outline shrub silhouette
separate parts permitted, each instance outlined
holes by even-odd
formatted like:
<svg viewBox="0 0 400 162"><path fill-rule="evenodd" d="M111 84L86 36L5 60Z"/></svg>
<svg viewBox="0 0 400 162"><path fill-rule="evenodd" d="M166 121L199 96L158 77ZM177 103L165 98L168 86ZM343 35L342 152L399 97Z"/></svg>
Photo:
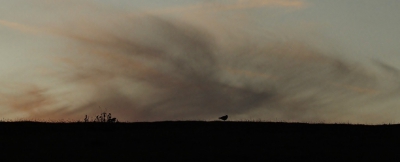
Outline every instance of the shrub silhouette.
<svg viewBox="0 0 400 162"><path fill-rule="evenodd" d="M85 115L84 123L85 122L89 122L89 120L87 115Z"/></svg>
<svg viewBox="0 0 400 162"><path fill-rule="evenodd" d="M105 112L101 113L101 114L96 116L96 118L91 122L95 122L110 123L115 123L119 121L114 117L114 119L111 114L112 113L108 113L108 114ZM86 122L89 122L88 116L86 114L85 117L84 121ZM107 118L106 116L107 114Z"/></svg>
<svg viewBox="0 0 400 162"><path fill-rule="evenodd" d="M218 118L224 121L228 119L228 115L223 116L220 117Z"/></svg>

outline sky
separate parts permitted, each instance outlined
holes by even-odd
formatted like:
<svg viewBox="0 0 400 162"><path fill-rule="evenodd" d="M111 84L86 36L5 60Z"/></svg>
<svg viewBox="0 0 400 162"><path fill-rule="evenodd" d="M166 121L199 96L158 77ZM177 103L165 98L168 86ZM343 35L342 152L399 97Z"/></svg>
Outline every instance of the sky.
<svg viewBox="0 0 400 162"><path fill-rule="evenodd" d="M400 46L395 42L400 42L399 1L393 0L334 0L124 0L73 0L69 1L53 0L1 0L0 16L0 117L4 120L43 120L48 121L71 120L83 120L86 114L92 119L105 110L121 121L202 120L216 120L220 116L227 114L230 120L250 120L371 124L396 123L400 122L400 70Z"/></svg>

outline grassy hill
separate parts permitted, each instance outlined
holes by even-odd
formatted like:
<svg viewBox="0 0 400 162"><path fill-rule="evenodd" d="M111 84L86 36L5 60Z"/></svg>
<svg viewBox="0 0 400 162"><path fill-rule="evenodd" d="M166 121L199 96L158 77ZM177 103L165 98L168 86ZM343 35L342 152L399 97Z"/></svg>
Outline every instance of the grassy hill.
<svg viewBox="0 0 400 162"><path fill-rule="evenodd" d="M295 160L306 159L315 161L337 160L356 161L376 159L378 160L395 158L399 155L400 139L400 125L375 125L321 124L291 123L254 122L238 122L168 121L163 122L113 123L52 123L30 122L0 122L0 145L4 156L14 161L27 160L88 160L141 161L175 159L176 160L197 161L236 160L246 161L261 160L266 161Z"/></svg>

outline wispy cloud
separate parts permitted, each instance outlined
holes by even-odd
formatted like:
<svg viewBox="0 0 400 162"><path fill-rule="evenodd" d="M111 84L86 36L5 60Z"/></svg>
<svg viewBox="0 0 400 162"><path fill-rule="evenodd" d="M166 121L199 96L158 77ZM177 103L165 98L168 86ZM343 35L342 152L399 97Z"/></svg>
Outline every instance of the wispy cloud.
<svg viewBox="0 0 400 162"><path fill-rule="evenodd" d="M211 12L217 12L235 10L241 10L258 8L271 7L297 8L302 8L306 6L306 3L302 0L233 0L231 1L227 1L223 2L219 1L207 2L199 2L199 3L182 6L170 7L159 9L154 10L150 10L151 12L158 13L170 13L193 12L200 12L204 13Z"/></svg>
<svg viewBox="0 0 400 162"><path fill-rule="evenodd" d="M235 9L240 9L255 8L259 8L269 6L287 7L294 8L300 8L305 6L305 2L301 0L239 0L235 3L230 5L231 7L228 8Z"/></svg>
<svg viewBox="0 0 400 162"><path fill-rule="evenodd" d="M40 32L39 28L38 28L31 26L15 22L8 21L4 20L0 20L0 25L8 28L11 29L21 32L33 34L38 34Z"/></svg>
<svg viewBox="0 0 400 162"><path fill-rule="evenodd" d="M63 96L52 93L50 87L29 86L17 89L21 93L0 95L3 104L17 111L25 112L34 118L49 116L63 118L82 119L85 114L94 115L102 111L98 107L106 108L119 119L133 121L215 119L222 114L229 114L233 118L243 116L249 119L275 119L291 121L362 122L379 122L396 119L396 116L386 116L391 110L381 113L367 113L371 103L378 105L375 101L377 97L392 98L392 90L382 89L380 75L368 73L366 69L348 61L328 56L324 50L318 50L300 39L293 40L287 37L257 38L231 27L231 24L217 23L206 24L208 28L197 26L189 21L172 19L155 14L133 17L126 14L105 14L93 12L94 19L84 19L88 22L77 21L48 31L59 36L61 42L68 40L68 47L58 51L55 68L45 72L47 76L60 80L58 88L71 87L70 93ZM218 4L212 3L200 4L169 9L164 11L178 12L193 9L203 12L210 11L227 11L269 6L296 7L304 5L302 1L259 1L228 1ZM382 63L381 67L387 71L398 74L398 70L389 67ZM248 30L253 29L251 24L245 24ZM359 119L360 114L370 118ZM22 31L14 25L15 29Z"/></svg>
<svg viewBox="0 0 400 162"><path fill-rule="evenodd" d="M30 116L37 116L45 111L42 111L48 107L56 102L50 97L46 95L45 94L47 90L39 87L35 85L21 84L17 85L19 86L14 87L13 90L19 93L15 94L3 94L5 93L0 94L1 98L0 104L4 106L5 105L15 111L22 113L27 114Z"/></svg>
<svg viewBox="0 0 400 162"><path fill-rule="evenodd" d="M282 41L278 39L271 41L251 41L239 32L225 26L227 32L219 35L214 34L213 28L206 30L183 22L170 20L156 16L133 18L117 23L116 27L104 28L100 25L78 25L75 32L66 32L62 29L62 35L76 42L76 55L68 51L69 57L63 61L71 68L61 73L68 83L78 84L84 87L92 87L93 93L86 104L79 106L76 110L85 110L91 107L103 106L112 107L112 111L126 120L142 120L191 119L195 118L210 119L218 114L244 115L254 114L250 117L267 118L278 116L283 120L295 120L310 121L322 119L326 121L338 121L337 115L352 109L353 105L362 105L369 98L379 95L385 95L376 82L376 76L367 74L344 60L329 57L301 41ZM136 89L128 87L139 87L143 89L138 94L125 92Z"/></svg>

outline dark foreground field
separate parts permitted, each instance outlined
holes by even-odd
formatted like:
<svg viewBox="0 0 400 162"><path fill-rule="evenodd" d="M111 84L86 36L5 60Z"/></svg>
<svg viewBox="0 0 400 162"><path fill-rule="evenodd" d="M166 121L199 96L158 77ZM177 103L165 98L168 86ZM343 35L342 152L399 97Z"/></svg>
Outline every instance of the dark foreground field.
<svg viewBox="0 0 400 162"><path fill-rule="evenodd" d="M323 161L330 160L362 161L374 158L378 160L400 158L400 125L382 125L378 126L331 124L272 123L260 122L205 122L183 121L179 122L124 123L45 123L23 122L6 122L0 123L0 134L1 158L11 159L12 161L31 160L52 160L57 161L62 160L95 161L140 161L173 159L177 160L194 161L238 160L247 161L259 160L268 161L294 160L298 161L302 159Z"/></svg>

